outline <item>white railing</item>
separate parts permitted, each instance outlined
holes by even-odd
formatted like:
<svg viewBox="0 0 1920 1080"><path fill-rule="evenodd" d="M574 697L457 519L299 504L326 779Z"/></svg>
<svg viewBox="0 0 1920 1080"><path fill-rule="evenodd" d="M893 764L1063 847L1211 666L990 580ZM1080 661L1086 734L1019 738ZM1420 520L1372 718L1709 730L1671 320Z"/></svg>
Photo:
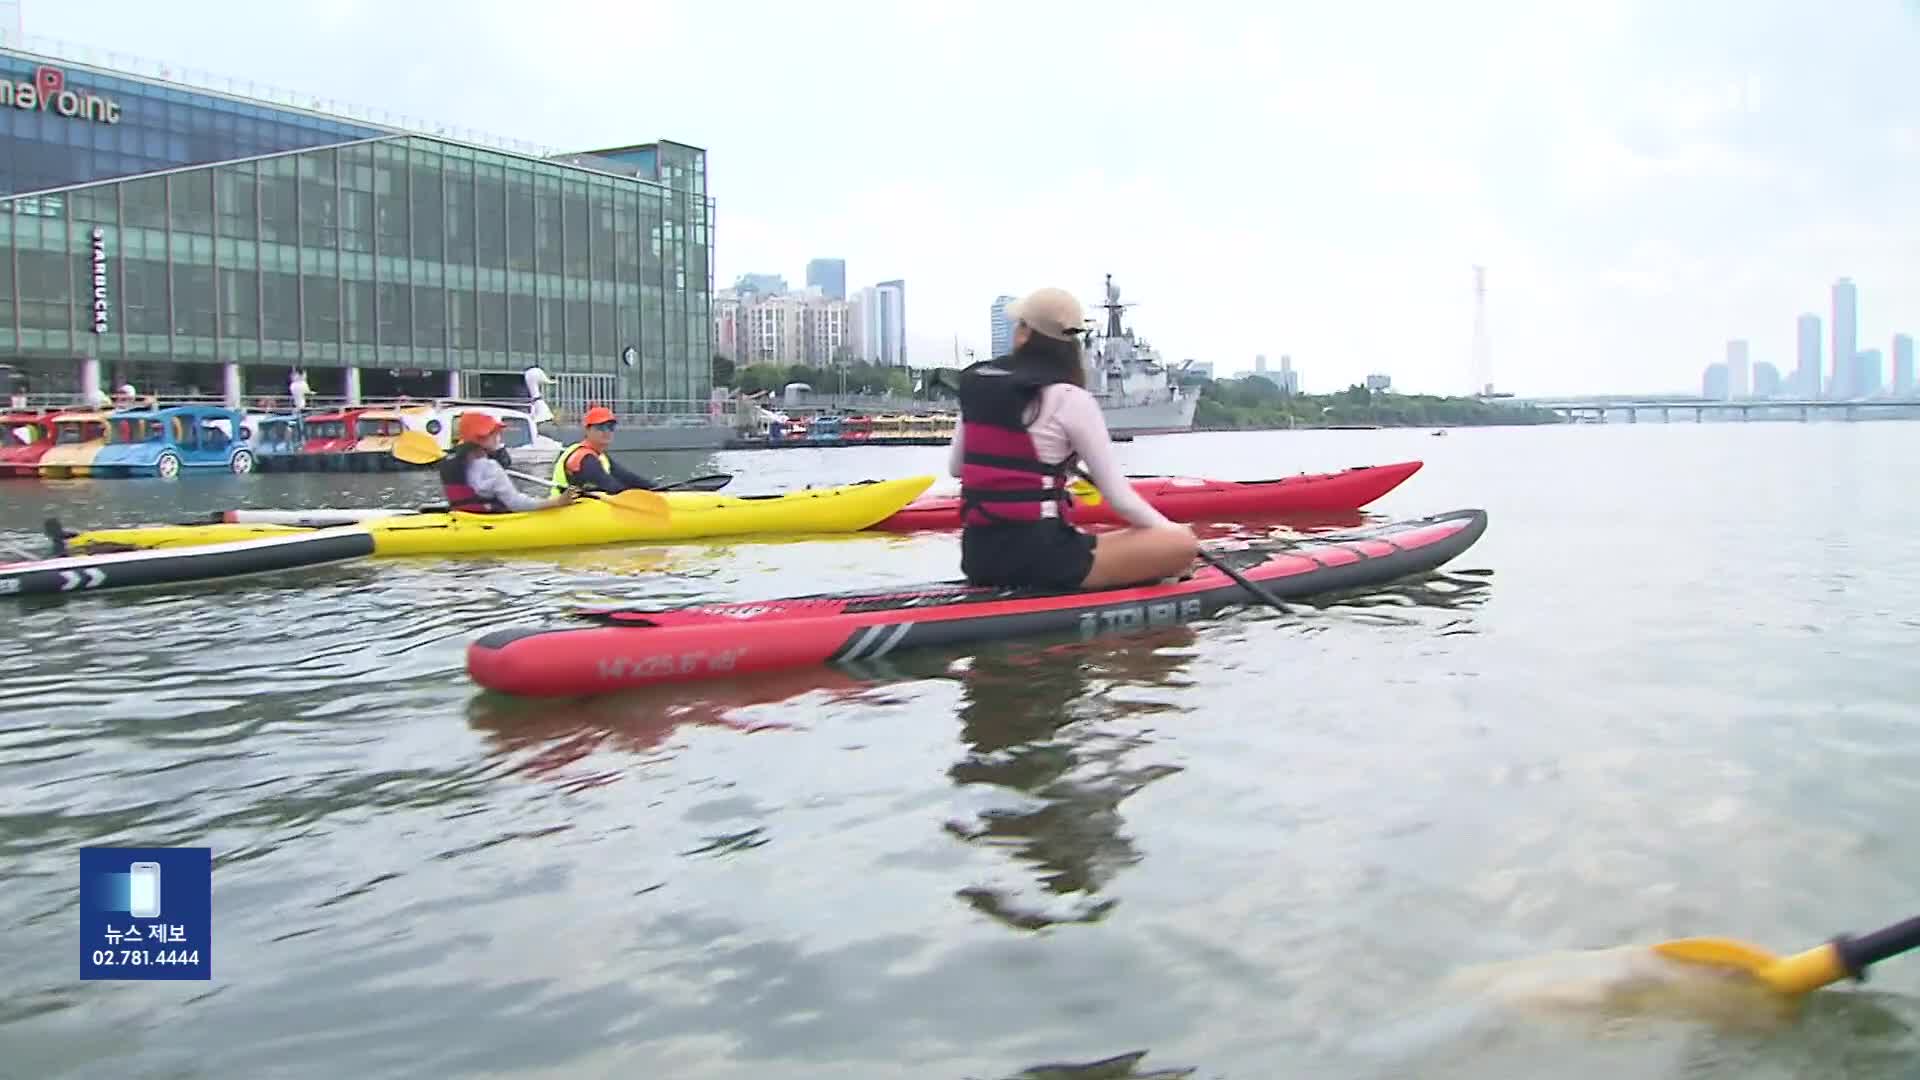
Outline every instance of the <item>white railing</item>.
<svg viewBox="0 0 1920 1080"><path fill-rule="evenodd" d="M613 402L609 405L624 426L697 426L714 423L731 425L737 412L734 401L714 403L706 400L645 399ZM380 408L404 405L429 405L450 399L437 395L363 396L355 403L343 396L308 394L303 409L307 413L348 408ZM225 405L223 395L141 391L135 401L138 408L190 404ZM28 410L79 409L89 408L76 393L30 393L24 396ZM289 395L242 394L241 411L292 411L293 403ZM527 411L530 404L525 398L490 398L477 396L457 398L460 402ZM555 410L553 423L577 425L580 415L572 410ZM0 398L0 406L10 405L12 398Z"/></svg>
<svg viewBox="0 0 1920 1080"><path fill-rule="evenodd" d="M297 109L334 119L341 119L536 157L548 157L564 152L553 147L364 106L162 62L131 54L99 49L39 35L21 35L18 39L4 27L0 27L0 45L53 61L64 60L169 83L181 88L205 90L259 103Z"/></svg>

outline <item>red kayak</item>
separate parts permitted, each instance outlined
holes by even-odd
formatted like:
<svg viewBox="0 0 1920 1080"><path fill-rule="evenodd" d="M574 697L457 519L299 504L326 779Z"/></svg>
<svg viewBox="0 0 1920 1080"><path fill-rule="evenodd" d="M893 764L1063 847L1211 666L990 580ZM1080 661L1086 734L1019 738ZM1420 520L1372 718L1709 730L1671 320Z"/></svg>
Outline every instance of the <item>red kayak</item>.
<svg viewBox="0 0 1920 1080"><path fill-rule="evenodd" d="M1421 460L1374 466L1362 466L1325 474L1308 474L1265 480L1237 481L1168 476L1132 477L1134 489L1165 516L1177 522L1233 520L1298 513L1357 510L1397 487L1422 467ZM956 530L961 527L958 495L923 496L870 528L883 531ZM1076 501L1069 512L1069 520L1076 525L1126 524L1107 501L1091 504Z"/></svg>
<svg viewBox="0 0 1920 1080"><path fill-rule="evenodd" d="M483 688L523 696L589 695L654 684L728 679L749 673L876 660L897 651L968 644L993 639L1065 633L1079 638L1186 623L1253 600L1242 584L1210 565L1178 581L1104 590L1039 591L996 589L946 581L876 590L658 609L581 611L596 626L508 628L485 634L467 647L467 673ZM1484 510L1469 509L1370 528L1216 551L1218 557L1276 600L1375 586L1433 570L1472 546L1488 526Z"/></svg>

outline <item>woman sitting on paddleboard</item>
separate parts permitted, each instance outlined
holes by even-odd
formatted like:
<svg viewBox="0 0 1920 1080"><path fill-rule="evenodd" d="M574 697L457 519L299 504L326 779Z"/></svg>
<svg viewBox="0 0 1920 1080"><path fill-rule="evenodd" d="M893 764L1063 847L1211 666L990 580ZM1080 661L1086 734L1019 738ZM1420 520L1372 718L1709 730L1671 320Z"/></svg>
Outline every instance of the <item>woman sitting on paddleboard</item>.
<svg viewBox="0 0 1920 1080"><path fill-rule="evenodd" d="M1100 404L1086 391L1080 334L1085 333L1081 304L1065 290L1044 287L1008 307L1014 347L1011 354L971 365L960 373L961 418L951 445L949 470L962 484L962 573L976 585L1046 588L1102 588L1152 581L1186 573L1195 559L1198 544L1190 528L1167 519L1138 495L1116 461ZM1073 528L1062 513L1076 462L1082 465L1101 494L1133 527L1096 536Z"/></svg>

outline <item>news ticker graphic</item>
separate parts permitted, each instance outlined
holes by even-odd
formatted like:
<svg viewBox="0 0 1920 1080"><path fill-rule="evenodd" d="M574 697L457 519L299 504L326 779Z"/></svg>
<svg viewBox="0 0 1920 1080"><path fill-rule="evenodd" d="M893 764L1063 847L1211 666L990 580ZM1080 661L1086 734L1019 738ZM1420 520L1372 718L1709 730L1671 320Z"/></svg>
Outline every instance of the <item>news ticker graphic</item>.
<svg viewBox="0 0 1920 1080"><path fill-rule="evenodd" d="M211 980L211 848L203 847L136 848L88 847L80 849L80 979L85 980Z"/></svg>

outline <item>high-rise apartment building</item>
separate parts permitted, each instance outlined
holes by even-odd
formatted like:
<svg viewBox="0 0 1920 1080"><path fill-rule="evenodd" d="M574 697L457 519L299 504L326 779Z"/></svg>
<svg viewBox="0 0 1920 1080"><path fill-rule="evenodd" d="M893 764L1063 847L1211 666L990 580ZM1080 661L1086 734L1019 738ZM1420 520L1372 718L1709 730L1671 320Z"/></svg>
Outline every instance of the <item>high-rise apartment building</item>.
<svg viewBox="0 0 1920 1080"><path fill-rule="evenodd" d="M808 263L806 269L806 283L808 287L819 289L824 297L831 300L843 301L847 299L846 280L846 260L838 258L815 258Z"/></svg>
<svg viewBox="0 0 1920 1080"><path fill-rule="evenodd" d="M990 354L995 357L1005 356L1013 350L1012 335L1013 323L1007 314L1007 308L1018 298L1008 295L1000 295L995 298L991 307L990 322Z"/></svg>
<svg viewBox="0 0 1920 1080"><path fill-rule="evenodd" d="M1792 392L1805 398L1818 398L1822 395L1823 383L1821 367L1822 351L1822 333L1821 318L1816 314L1806 313L1799 316L1797 322L1797 350Z"/></svg>
<svg viewBox="0 0 1920 1080"><path fill-rule="evenodd" d="M1849 278L1842 277L1832 286L1831 295L1832 314L1831 341L1831 376L1825 396L1836 399L1852 397L1859 393L1855 372L1857 365L1857 289Z"/></svg>

